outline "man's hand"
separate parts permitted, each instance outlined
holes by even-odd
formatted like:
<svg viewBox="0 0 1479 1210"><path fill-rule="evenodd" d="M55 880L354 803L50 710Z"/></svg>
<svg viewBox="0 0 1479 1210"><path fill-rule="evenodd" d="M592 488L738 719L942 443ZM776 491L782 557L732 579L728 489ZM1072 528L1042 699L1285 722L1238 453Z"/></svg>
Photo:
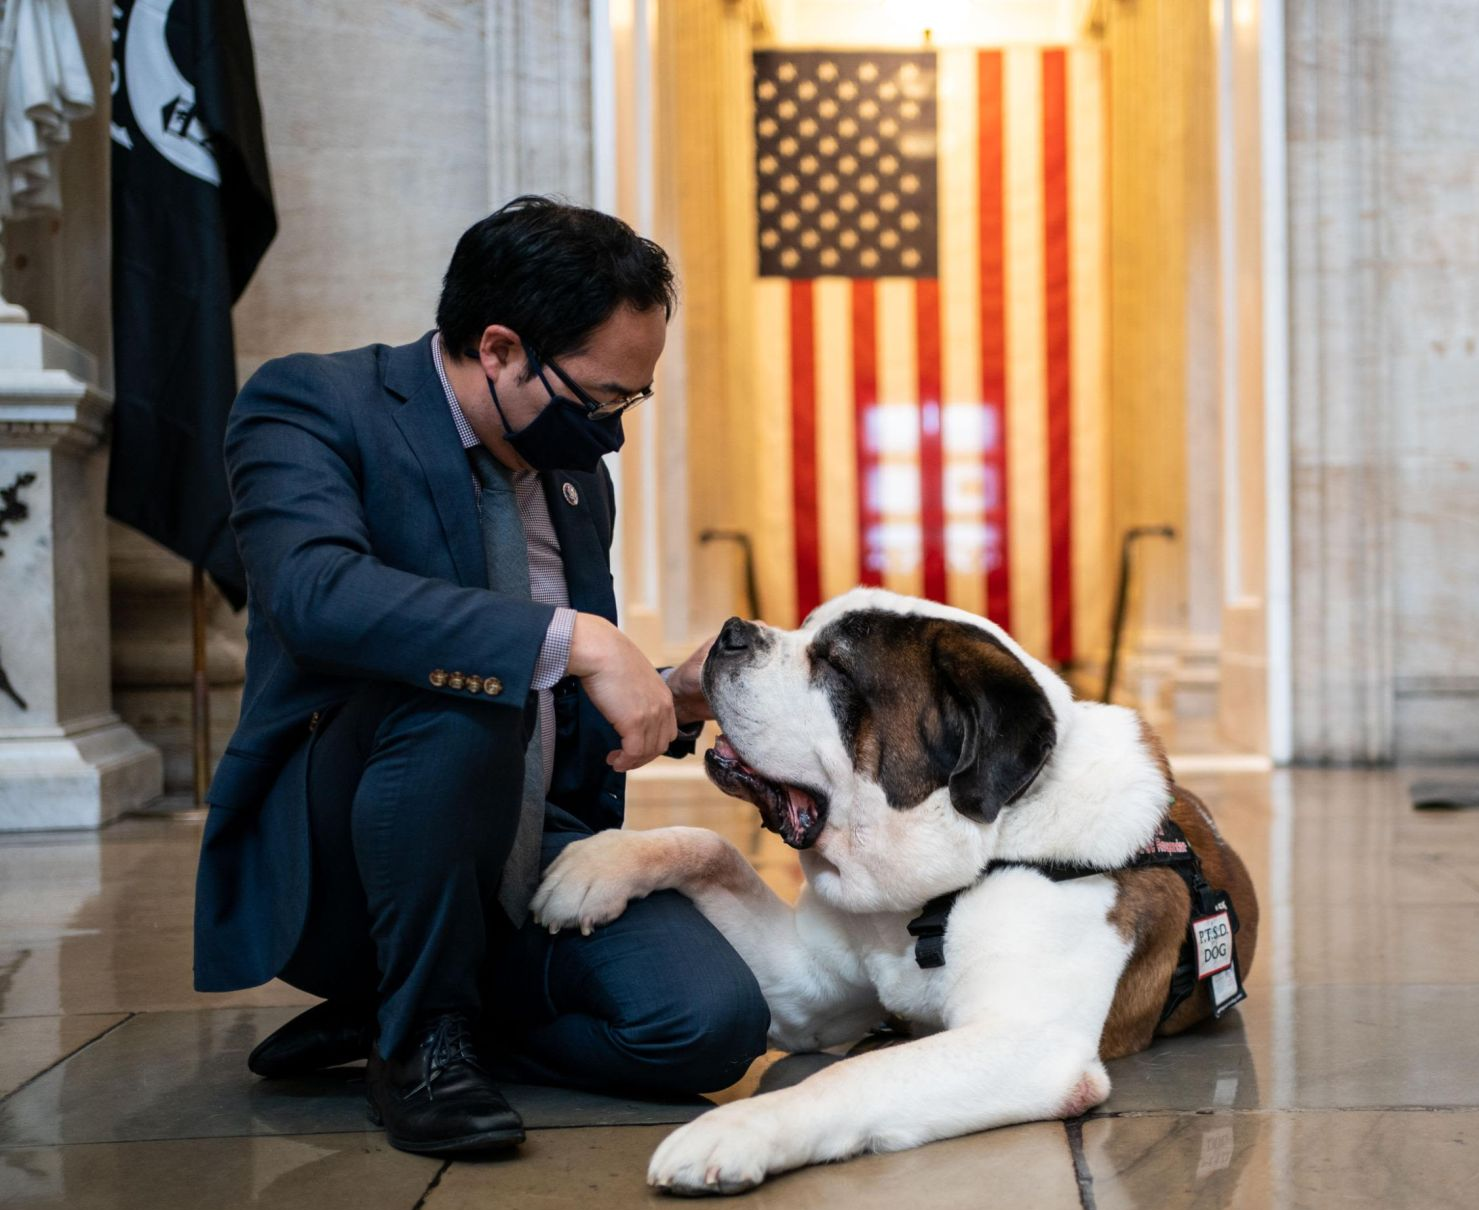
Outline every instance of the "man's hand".
<svg viewBox="0 0 1479 1210"><path fill-rule="evenodd" d="M667 682L673 697L677 721L681 727L695 722L713 719L714 715L703 691L701 681L703 665L717 634L704 641L685 661L670 671Z"/></svg>
<svg viewBox="0 0 1479 1210"><path fill-rule="evenodd" d="M567 671L580 679L591 701L622 738L622 749L608 754L607 763L625 773L648 763L663 752L677 735L673 693L634 643L603 617L583 612L576 616Z"/></svg>

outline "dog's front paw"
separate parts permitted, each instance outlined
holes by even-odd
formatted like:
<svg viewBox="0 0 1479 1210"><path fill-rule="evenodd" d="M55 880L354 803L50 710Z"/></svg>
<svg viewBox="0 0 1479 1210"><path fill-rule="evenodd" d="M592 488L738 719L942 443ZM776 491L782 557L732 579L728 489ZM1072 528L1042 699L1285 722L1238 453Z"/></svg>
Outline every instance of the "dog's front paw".
<svg viewBox="0 0 1479 1210"><path fill-rule="evenodd" d="M774 1116L752 1102L738 1102L715 1109L676 1131L658 1147L649 1165L648 1184L665 1192L685 1196L738 1194L755 1187L769 1175L792 1165L784 1164L776 1143L777 1131Z"/></svg>
<svg viewBox="0 0 1479 1210"><path fill-rule="evenodd" d="M548 869L530 904L531 917L553 933L567 927L579 927L583 934L620 916L631 899L641 898L655 889L647 836L642 833L608 830L569 844Z"/></svg>

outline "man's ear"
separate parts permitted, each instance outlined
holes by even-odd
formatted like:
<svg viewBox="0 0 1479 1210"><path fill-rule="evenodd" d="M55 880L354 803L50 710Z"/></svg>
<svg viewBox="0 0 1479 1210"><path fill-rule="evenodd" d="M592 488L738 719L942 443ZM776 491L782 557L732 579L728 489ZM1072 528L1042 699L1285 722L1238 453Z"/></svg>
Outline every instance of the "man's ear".
<svg viewBox="0 0 1479 1210"><path fill-rule="evenodd" d="M947 783L953 807L968 817L986 823L994 822L1001 810L1025 794L1051 755L1056 739L1056 719L1046 696L1025 666L990 635L961 625L960 630L940 637L935 646L935 659L960 718L962 740L959 757Z"/></svg>
<svg viewBox="0 0 1479 1210"><path fill-rule="evenodd" d="M481 361L485 375L496 378L499 369L515 363L517 368L521 368L526 360L522 341L512 329L500 324L490 324L483 330L474 355ZM526 368L520 381L525 381L529 376Z"/></svg>

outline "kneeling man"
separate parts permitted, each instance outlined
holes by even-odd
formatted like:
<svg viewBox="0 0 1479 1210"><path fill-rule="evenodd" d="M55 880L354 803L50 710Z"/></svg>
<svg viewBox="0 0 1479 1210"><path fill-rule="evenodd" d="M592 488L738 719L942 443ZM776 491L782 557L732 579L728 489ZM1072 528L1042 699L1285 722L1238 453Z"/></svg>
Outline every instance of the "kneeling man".
<svg viewBox="0 0 1479 1210"><path fill-rule="evenodd" d="M238 990L276 977L324 999L259 1045L249 1064L261 1076L294 1075L367 1056L371 1113L399 1148L442 1154L511 1146L524 1134L490 1071L527 1081L664 1094L706 1092L734 1082L765 1046L769 1015L753 975L719 933L676 891L650 897L595 935L548 935L527 918L538 875L571 840L622 824L624 774L661 754L688 754L707 711L698 681L703 649L663 678L617 628L610 565L615 493L601 457L622 445L622 413L648 398L675 298L665 252L611 216L538 198L521 198L473 226L460 239L445 277L435 330L413 343L269 361L241 390L226 435L233 523L249 581L248 662L241 721L213 780L197 888L195 982L202 991Z"/></svg>

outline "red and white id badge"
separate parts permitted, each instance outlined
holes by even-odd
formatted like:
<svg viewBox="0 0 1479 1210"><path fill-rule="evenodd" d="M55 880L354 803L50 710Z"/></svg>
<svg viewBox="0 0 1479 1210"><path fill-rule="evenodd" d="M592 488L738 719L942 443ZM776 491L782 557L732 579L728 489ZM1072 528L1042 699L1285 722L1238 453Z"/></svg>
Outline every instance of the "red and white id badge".
<svg viewBox="0 0 1479 1210"><path fill-rule="evenodd" d="M1191 921L1192 938L1196 956L1198 980L1208 980L1214 1015L1219 1018L1226 1010L1245 998L1236 969L1233 935L1229 913L1224 909Z"/></svg>

